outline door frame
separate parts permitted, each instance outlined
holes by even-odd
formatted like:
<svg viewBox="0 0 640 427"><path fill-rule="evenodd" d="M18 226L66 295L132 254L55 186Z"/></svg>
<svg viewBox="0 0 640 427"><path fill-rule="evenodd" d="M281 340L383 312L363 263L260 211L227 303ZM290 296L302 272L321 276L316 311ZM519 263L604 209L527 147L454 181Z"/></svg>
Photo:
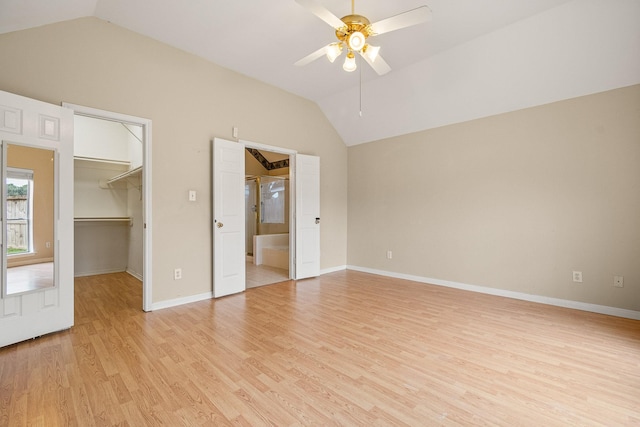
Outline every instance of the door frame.
<svg viewBox="0 0 640 427"><path fill-rule="evenodd" d="M143 130L142 153L142 162L143 236L143 304L142 308L144 312L152 311L153 307L152 294L152 218L152 178L151 158L152 136L152 121L148 119L114 112L63 102L62 106L74 110L74 115L78 115L128 124L141 126Z"/></svg>
<svg viewBox="0 0 640 427"><path fill-rule="evenodd" d="M288 149L244 140L237 140L245 147L282 154L289 155L289 196L290 194L289 204L289 279L296 279L295 253L296 247L296 217L295 176L295 156L299 153L295 150Z"/></svg>

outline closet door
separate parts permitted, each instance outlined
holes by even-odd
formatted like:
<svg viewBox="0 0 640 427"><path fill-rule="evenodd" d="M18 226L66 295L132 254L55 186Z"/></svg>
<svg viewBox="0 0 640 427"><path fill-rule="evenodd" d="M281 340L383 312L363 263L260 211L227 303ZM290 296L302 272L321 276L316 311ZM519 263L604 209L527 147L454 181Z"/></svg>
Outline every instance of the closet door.
<svg viewBox="0 0 640 427"><path fill-rule="evenodd" d="M15 277L12 265L11 274L7 274L7 258L15 255L7 255L7 243L8 225L13 216L7 214L7 189L11 184L6 172L7 156L3 156L3 187L2 232L3 237L2 256L2 291L0 301L0 347L71 327L74 321L73 240L73 114L71 110L5 92L0 92L0 137L5 155L10 147L20 147L47 153L54 166L47 192L53 191L53 205L46 209L54 231L51 238L42 247L50 249L53 245L53 267L46 283L26 288L14 285L25 276ZM31 242L21 257L24 263L38 255L38 236L31 235ZM37 213L26 222L32 221L33 234L38 234L41 229ZM33 192L40 192L43 186L38 186ZM35 273L35 266L28 274Z"/></svg>

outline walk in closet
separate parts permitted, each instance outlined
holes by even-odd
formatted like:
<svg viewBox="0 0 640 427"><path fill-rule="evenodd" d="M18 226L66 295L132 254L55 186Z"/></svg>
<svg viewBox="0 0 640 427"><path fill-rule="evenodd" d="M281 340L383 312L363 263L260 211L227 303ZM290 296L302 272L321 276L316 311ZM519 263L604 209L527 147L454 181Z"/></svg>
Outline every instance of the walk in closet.
<svg viewBox="0 0 640 427"><path fill-rule="evenodd" d="M142 127L119 122L76 115L74 137L74 206L75 228L75 277L125 271L142 280L143 265L142 166Z"/></svg>

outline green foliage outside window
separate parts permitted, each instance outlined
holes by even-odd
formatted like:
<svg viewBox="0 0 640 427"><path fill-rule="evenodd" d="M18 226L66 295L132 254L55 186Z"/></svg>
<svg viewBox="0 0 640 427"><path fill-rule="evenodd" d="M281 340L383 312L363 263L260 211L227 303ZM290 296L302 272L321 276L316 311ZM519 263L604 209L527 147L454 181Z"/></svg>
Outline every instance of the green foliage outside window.
<svg viewBox="0 0 640 427"><path fill-rule="evenodd" d="M7 186L7 196L27 196L28 190L28 185L18 186L15 185L11 183L10 182Z"/></svg>

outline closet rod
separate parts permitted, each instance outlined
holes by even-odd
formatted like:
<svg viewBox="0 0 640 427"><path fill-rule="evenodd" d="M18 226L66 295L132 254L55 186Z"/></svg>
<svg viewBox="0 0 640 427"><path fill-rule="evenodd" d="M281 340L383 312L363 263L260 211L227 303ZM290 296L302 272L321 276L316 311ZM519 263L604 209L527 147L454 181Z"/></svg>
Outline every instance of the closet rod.
<svg viewBox="0 0 640 427"><path fill-rule="evenodd" d="M131 221L131 217L77 217L73 219L76 222L118 222Z"/></svg>

